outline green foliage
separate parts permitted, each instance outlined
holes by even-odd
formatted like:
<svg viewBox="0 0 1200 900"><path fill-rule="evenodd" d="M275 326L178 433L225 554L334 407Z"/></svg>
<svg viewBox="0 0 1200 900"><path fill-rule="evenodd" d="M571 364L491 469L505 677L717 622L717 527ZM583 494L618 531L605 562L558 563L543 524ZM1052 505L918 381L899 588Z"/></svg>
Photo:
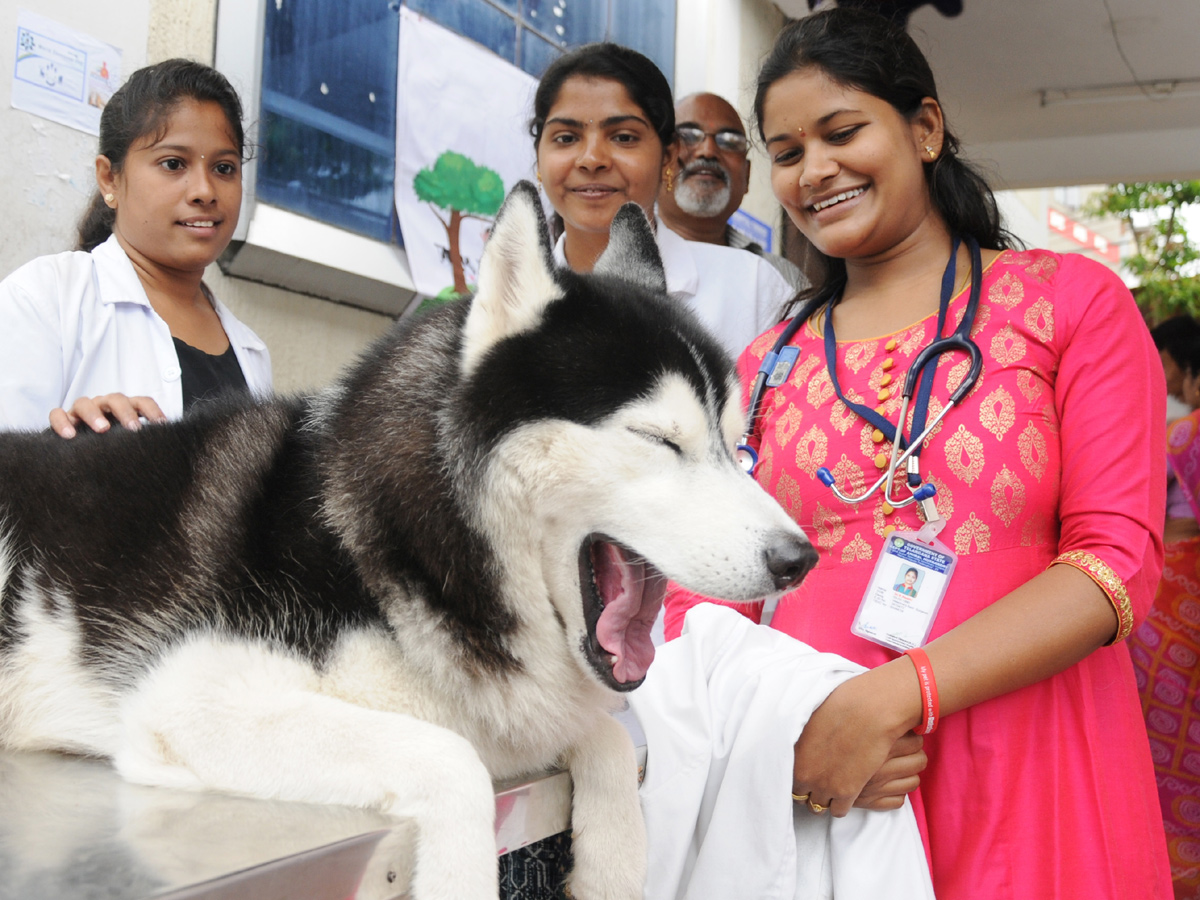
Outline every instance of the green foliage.
<svg viewBox="0 0 1200 900"><path fill-rule="evenodd" d="M414 178L413 187L419 199L440 208L485 217L495 216L504 198L504 184L500 176L492 170L478 165L465 156L451 151L446 151L440 155L431 169L421 169Z"/></svg>
<svg viewBox="0 0 1200 900"><path fill-rule="evenodd" d="M1111 185L1088 204L1087 211L1095 215L1113 215L1126 221L1134 237L1137 251L1122 263L1141 283L1134 293L1140 307L1152 325L1180 312L1200 317L1200 277L1194 274L1200 251L1189 237L1181 213L1184 207L1200 202L1200 181L1179 181L1175 182L1123 183Z"/></svg>

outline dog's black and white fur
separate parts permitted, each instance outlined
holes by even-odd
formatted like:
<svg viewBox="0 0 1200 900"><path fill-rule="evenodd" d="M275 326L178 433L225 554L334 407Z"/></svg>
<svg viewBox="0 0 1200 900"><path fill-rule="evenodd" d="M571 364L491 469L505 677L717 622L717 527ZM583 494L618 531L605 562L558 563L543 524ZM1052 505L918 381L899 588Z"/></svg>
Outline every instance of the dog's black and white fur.
<svg viewBox="0 0 1200 900"><path fill-rule="evenodd" d="M561 763L573 775L574 897L640 898L645 852L630 740L608 713L620 692L639 684L653 651L648 636L668 578L705 594L744 601L779 592L803 576L816 555L794 523L736 466L730 450L741 429L740 391L729 359L692 316L669 300L650 225L635 206L621 210L595 274L555 270L535 190L523 184L506 200L483 257L477 296L394 331L326 393L302 399L221 403L174 424L68 442L46 435L0 435L0 745L107 755L132 782L369 807L416 818L419 831L413 897L489 900L497 895L492 781Z"/></svg>

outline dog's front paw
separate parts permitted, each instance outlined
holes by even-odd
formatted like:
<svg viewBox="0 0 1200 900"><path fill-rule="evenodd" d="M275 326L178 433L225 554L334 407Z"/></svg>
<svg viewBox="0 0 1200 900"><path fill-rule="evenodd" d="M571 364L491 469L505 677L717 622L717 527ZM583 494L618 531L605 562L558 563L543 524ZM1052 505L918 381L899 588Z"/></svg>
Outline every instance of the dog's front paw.
<svg viewBox="0 0 1200 900"><path fill-rule="evenodd" d="M574 866L567 879L566 886L567 896L575 900L638 900L642 898L646 872L646 850L644 832L637 828L632 835L613 835L607 839L597 840L595 833L585 836L573 835Z"/></svg>

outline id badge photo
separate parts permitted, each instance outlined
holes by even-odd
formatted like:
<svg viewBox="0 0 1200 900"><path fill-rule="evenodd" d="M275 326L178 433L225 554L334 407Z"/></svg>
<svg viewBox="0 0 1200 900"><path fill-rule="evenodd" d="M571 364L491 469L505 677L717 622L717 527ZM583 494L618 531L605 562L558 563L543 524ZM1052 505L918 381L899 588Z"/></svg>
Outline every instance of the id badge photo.
<svg viewBox="0 0 1200 900"><path fill-rule="evenodd" d="M851 629L854 634L899 652L923 645L928 637L957 562L957 555L938 540L921 537L915 532L893 532L886 539Z"/></svg>

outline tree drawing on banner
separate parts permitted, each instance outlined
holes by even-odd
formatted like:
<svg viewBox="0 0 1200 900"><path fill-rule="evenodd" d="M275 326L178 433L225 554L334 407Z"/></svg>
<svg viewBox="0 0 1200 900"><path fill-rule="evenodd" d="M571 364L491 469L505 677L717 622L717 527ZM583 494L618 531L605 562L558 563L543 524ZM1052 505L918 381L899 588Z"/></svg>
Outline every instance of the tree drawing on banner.
<svg viewBox="0 0 1200 900"><path fill-rule="evenodd" d="M466 156L452 151L446 151L439 156L432 167L420 170L413 179L414 191L419 199L430 204L446 230L449 247L449 259L453 272L453 292L461 297L469 293L460 245L460 227L464 219L471 218L490 221L498 211L505 196L503 180L495 171L478 165ZM448 211L448 219L438 214L437 209Z"/></svg>

